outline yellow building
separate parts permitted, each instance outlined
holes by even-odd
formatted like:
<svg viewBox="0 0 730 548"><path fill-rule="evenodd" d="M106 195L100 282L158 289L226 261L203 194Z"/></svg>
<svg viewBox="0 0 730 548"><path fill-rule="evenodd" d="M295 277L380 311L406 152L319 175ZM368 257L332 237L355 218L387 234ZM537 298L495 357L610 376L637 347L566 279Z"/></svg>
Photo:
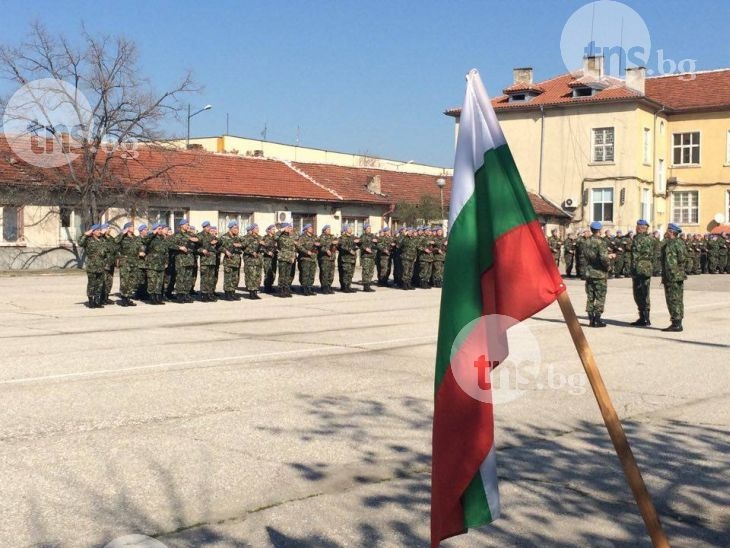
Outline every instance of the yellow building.
<svg viewBox="0 0 730 548"><path fill-rule="evenodd" d="M730 219L730 69L646 78L644 68L628 69L625 80L604 75L602 56L585 58L582 70L533 84L531 67L515 69L513 82L493 104L527 189L557 203L572 214L574 228L583 227L598 219L610 230L632 230L637 219L645 218L657 229L664 230L669 222L679 223L688 232L706 232ZM459 108L445 112L457 118L457 131Z"/></svg>

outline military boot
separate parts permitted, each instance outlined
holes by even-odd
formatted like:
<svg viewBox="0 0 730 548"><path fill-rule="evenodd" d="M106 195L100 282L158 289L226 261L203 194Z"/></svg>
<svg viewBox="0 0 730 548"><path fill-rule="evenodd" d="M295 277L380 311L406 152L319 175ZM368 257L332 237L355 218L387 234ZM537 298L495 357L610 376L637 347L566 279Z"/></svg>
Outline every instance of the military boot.
<svg viewBox="0 0 730 548"><path fill-rule="evenodd" d="M95 308L102 308L104 307L104 303L103 296L95 296L94 299L95 304Z"/></svg>
<svg viewBox="0 0 730 548"><path fill-rule="evenodd" d="M589 323L589 327L595 327L595 317L593 313L588 313Z"/></svg>
<svg viewBox="0 0 730 548"><path fill-rule="evenodd" d="M261 300L261 298L258 294L258 290L253 290L251 296L252 299L255 300Z"/></svg>
<svg viewBox="0 0 730 548"><path fill-rule="evenodd" d="M375 291L371 286L371 284L364 284L364 292L375 292Z"/></svg>
<svg viewBox="0 0 730 548"><path fill-rule="evenodd" d="M666 328L662 329L662 331L669 332L679 332L683 331L682 321L680 320L671 320L671 325Z"/></svg>
<svg viewBox="0 0 730 548"><path fill-rule="evenodd" d="M644 311L644 319L646 323L646 326L651 326L650 315L650 311L651 310L647 309L645 310Z"/></svg>
<svg viewBox="0 0 730 548"><path fill-rule="evenodd" d="M91 309L96 308L96 304L95 299L94 297L89 297L87 306Z"/></svg>
<svg viewBox="0 0 730 548"><path fill-rule="evenodd" d="M601 320L601 314L594 314L594 327L598 327L598 328L607 326L607 324Z"/></svg>
<svg viewBox="0 0 730 548"><path fill-rule="evenodd" d="M645 311L641 310L643 311L639 311L639 317L640 318L635 321L630 323L630 325L635 326L639 326L644 327L650 325L647 323Z"/></svg>

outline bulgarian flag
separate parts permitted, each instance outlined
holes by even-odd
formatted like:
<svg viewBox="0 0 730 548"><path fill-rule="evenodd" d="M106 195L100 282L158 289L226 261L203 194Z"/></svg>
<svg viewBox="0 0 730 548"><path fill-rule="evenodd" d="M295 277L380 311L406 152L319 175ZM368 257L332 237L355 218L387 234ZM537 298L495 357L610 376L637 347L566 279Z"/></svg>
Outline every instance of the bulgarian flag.
<svg viewBox="0 0 730 548"><path fill-rule="evenodd" d="M450 206L449 249L445 265L436 360L433 432L431 521L431 547L437 547L442 539L466 532L468 528L484 525L499 517L500 509L494 440L493 406L488 372L508 355L506 331L512 325L528 318L554 301L565 288L484 86L477 71L468 73L466 93L460 119Z"/></svg>

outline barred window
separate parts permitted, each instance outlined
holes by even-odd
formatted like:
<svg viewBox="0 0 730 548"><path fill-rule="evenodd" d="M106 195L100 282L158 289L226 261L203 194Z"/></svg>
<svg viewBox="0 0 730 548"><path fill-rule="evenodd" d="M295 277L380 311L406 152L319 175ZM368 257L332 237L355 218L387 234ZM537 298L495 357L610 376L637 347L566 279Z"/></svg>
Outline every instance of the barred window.
<svg viewBox="0 0 730 548"><path fill-rule="evenodd" d="M700 164L700 132L689 132L687 133L677 133L673 134L673 143L672 147L673 153L673 165L696 165Z"/></svg>
<svg viewBox="0 0 730 548"><path fill-rule="evenodd" d="M698 191L681 191L672 193L672 222L680 224L698 224Z"/></svg>
<svg viewBox="0 0 730 548"><path fill-rule="evenodd" d="M614 162L614 127L607 127L605 128L597 128L593 129L593 140L592 147L593 149L592 162Z"/></svg>

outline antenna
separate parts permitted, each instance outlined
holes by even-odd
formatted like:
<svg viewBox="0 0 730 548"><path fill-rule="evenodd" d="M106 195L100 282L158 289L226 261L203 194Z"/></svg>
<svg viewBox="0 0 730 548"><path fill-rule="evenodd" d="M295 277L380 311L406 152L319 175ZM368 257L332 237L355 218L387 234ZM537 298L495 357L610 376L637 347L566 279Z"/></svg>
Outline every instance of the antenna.
<svg viewBox="0 0 730 548"><path fill-rule="evenodd" d="M260 134L261 134L263 140L265 141L267 137L267 122L265 122L263 129Z"/></svg>
<svg viewBox="0 0 730 548"><path fill-rule="evenodd" d="M226 113L226 135L229 135L229 113Z"/></svg>
<svg viewBox="0 0 730 548"><path fill-rule="evenodd" d="M596 2L592 2L592 15L591 26L590 45L591 49L589 52L589 57L592 57L594 54L593 47L594 49L594 28L595 14L595 10Z"/></svg>

